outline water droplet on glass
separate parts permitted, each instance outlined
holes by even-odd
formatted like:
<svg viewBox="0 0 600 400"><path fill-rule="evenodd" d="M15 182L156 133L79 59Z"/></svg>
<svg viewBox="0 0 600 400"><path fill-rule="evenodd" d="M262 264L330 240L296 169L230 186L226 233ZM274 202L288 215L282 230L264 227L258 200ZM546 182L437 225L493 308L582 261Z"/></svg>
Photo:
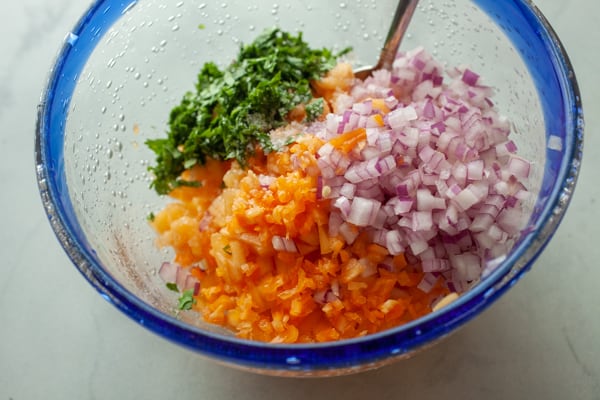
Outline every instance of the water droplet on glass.
<svg viewBox="0 0 600 400"><path fill-rule="evenodd" d="M181 1L177 3L176 6L178 8L182 7L184 3L185 2Z"/></svg>
<svg viewBox="0 0 600 400"><path fill-rule="evenodd" d="M106 87L107 89L111 87L112 85L112 81L108 81L106 84Z"/></svg>
<svg viewBox="0 0 600 400"><path fill-rule="evenodd" d="M106 105L105 107L104 105L101 109L101 113L104 114L106 113L107 109Z"/></svg>
<svg viewBox="0 0 600 400"><path fill-rule="evenodd" d="M173 31L178 31L180 29L179 25L175 24L177 25L175 25L170 29Z"/></svg>
<svg viewBox="0 0 600 400"><path fill-rule="evenodd" d="M206 5L205 3L200 3L202 4L198 5L198 9L203 9L207 6Z"/></svg>
<svg viewBox="0 0 600 400"><path fill-rule="evenodd" d="M347 7L346 3L343 3L343 2L339 4L339 7L343 9L345 9Z"/></svg>
<svg viewBox="0 0 600 400"><path fill-rule="evenodd" d="M72 46L76 43L78 39L78 35L75 34L71 32L69 32L66 39L68 44Z"/></svg>
<svg viewBox="0 0 600 400"><path fill-rule="evenodd" d="M120 114L118 117L118 118L120 121L124 121L125 117L124 114Z"/></svg>

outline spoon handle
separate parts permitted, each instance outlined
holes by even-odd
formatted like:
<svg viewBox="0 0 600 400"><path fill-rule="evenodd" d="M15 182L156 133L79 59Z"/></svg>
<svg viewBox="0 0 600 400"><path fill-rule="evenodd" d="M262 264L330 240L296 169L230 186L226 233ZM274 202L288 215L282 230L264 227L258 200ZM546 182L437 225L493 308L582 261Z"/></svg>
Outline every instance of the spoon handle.
<svg viewBox="0 0 600 400"><path fill-rule="evenodd" d="M399 47L401 40L405 33L414 12L418 4L418 0L399 0L391 26L386 39L385 44L382 50L377 64L375 69L384 69L391 70L393 62Z"/></svg>

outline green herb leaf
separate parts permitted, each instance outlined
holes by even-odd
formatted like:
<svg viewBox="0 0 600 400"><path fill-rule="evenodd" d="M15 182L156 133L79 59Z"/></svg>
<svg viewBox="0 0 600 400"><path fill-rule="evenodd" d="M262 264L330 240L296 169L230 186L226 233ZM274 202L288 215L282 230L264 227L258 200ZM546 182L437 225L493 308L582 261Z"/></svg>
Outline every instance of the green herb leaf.
<svg viewBox="0 0 600 400"><path fill-rule="evenodd" d="M227 245L223 247L223 250L226 254L231 255L232 255L231 246L229 245Z"/></svg>
<svg viewBox="0 0 600 400"><path fill-rule="evenodd" d="M167 282L169 283L166 283L166 287L170 290L178 293L179 291L176 283L171 282Z"/></svg>
<svg viewBox="0 0 600 400"><path fill-rule="evenodd" d="M324 99L320 98L306 105L305 108L306 115L308 120L313 120L320 116L323 112L324 108Z"/></svg>
<svg viewBox="0 0 600 400"><path fill-rule="evenodd" d="M193 290L189 289L191 290L185 290L179 298L178 301L178 306L179 310L190 310L195 303L196 301L193 296Z"/></svg>
<svg viewBox="0 0 600 400"><path fill-rule="evenodd" d="M307 103L313 98L309 81L318 79L334 66L338 58L351 49L346 49L336 54L327 49L311 49L303 39L301 33L295 36L275 28L264 32L250 44L241 46L237 59L223 71L211 62L205 64L198 75L195 90L184 95L180 104L173 108L169 116L169 127L166 138L148 140L146 144L156 155L156 164L148 169L155 175L151 186L160 194L166 194L178 186L195 184L181 179L180 175L186 169L197 164L203 165L207 158L222 160L236 159L243 167L247 158L259 145L266 153L273 149L268 135L269 131L286 124L287 113L299 104L307 104L307 120L312 120L322 113L323 102Z"/></svg>

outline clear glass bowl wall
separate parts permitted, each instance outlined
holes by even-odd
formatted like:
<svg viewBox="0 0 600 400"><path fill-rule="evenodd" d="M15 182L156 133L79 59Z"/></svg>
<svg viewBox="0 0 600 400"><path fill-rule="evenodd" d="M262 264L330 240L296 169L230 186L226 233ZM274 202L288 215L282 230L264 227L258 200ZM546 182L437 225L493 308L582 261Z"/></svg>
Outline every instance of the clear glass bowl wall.
<svg viewBox="0 0 600 400"><path fill-rule="evenodd" d="M259 356L239 356L221 347L222 334L237 345L245 347L219 328L201 322L195 314L183 313L180 321L170 317L176 299L156 274L161 263L171 259L172 254L155 246L155 236L145 219L151 212L159 210L169 199L158 197L149 187L151 178L146 168L155 161L143 141L164 135L169 111L193 85L201 65L210 60L224 66L234 58L241 43L249 42L264 29L276 25L293 32L302 31L310 45L340 48L351 45L356 66L375 63L395 4L361 0L337 2L305 1L300 3L263 1L173 2L142 0L131 3L119 1L96 2L67 40L63 52L71 51L68 57L59 58L56 71L73 82L50 87L43 105L62 104L41 114L39 131L54 131L52 140L38 139L38 170L43 199L59 239L79 269L105 297L139 322L185 346L253 368L294 370L294 360L301 358L292 350L281 354L281 364L270 365ZM559 68L571 68L559 52L560 44L552 37L538 40L554 46L545 57L556 57L556 65L545 67L559 79L545 87L545 69L537 69L544 59L535 60L536 51L515 29L510 13L528 12L533 19L536 13L516 1L499 11L493 1L421 1L401 49L423 46L447 66L467 64L483 76L484 82L497 88L495 104L513 123L513 137L522 155L534 162L531 190L541 195L530 203L532 235L523 237L516 249L476 293L457 302L457 308L402 329L413 330L410 337L424 332L425 337L400 343L370 357L346 354L330 361L331 370L359 367L364 361L375 365L389 358L406 356L422 345L438 339L478 313L526 269L550 237L564 213L577 172L570 161L580 159L577 108L549 124L545 119L564 104L578 104L578 99L561 98L553 102L545 97L560 89L576 96L576 84ZM564 151L559 155L547 150L547 136L562 136ZM325 358L318 357L315 369L328 369ZM261 351L263 345L250 343L252 351ZM495 15L495 23L478 5ZM45 161L46 153L58 159ZM311 354L300 346L300 354Z"/></svg>

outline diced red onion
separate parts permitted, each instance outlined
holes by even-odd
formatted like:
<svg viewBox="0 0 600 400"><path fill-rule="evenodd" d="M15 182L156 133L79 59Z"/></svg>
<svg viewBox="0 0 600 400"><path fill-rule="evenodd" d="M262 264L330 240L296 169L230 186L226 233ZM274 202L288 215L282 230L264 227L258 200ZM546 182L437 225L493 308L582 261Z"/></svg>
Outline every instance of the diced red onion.
<svg viewBox="0 0 600 400"><path fill-rule="evenodd" d="M398 104L399 103L397 98L392 95L391 96L387 96L384 101L384 103L388 109L393 110Z"/></svg>
<svg viewBox="0 0 600 400"><path fill-rule="evenodd" d="M521 157L513 155L509 159L507 167L511 174L516 177L520 179L529 177L530 169L530 162L529 162Z"/></svg>
<svg viewBox="0 0 600 400"><path fill-rule="evenodd" d="M196 294L197 294L196 286L200 284L199 283L198 281L193 275L189 274L186 278L183 286L183 290L193 290L195 295Z"/></svg>
<svg viewBox="0 0 600 400"><path fill-rule="evenodd" d="M275 183L276 178L273 176L261 174L260 173L257 177L260 185L264 188L268 188L274 181Z"/></svg>
<svg viewBox="0 0 600 400"><path fill-rule="evenodd" d="M452 291L465 291L482 273L483 260L500 256L507 251L512 240L520 233L524 202L532 202L524 184L530 174L531 164L517 155L515 143L509 139L510 121L497 113L490 98L493 94L492 88L479 84L480 76L469 69L449 68L448 76L453 80L445 83L440 73L445 69L421 48L407 53L399 53L391 71L380 71L353 86L349 95L341 94L335 102L341 114L327 117L314 134L326 141L358 126L366 128L366 140L347 153L336 150L328 143L319 150L317 164L321 170L322 188L329 188L326 198L331 199L333 208L329 218L329 235L339 235L350 245L361 231L371 236L373 242L386 247L391 256L403 253L409 262L420 262L426 275L420 285L425 290L430 290L440 275ZM372 98L383 98L390 112L383 115L383 126L370 115L381 111L374 108ZM372 265L365 273L371 275L375 269ZM322 301L325 293L316 296Z"/></svg>
<svg viewBox="0 0 600 400"><path fill-rule="evenodd" d="M457 272L461 278L467 281L478 279L480 277L481 269L481 261L479 256L470 252L461 254L450 256L450 261Z"/></svg>
<svg viewBox="0 0 600 400"><path fill-rule="evenodd" d="M446 204L444 199L433 196L428 189L418 189L416 194L417 206L417 210L422 211L430 211L436 209L446 209Z"/></svg>
<svg viewBox="0 0 600 400"><path fill-rule="evenodd" d="M381 174L383 175L387 173L396 167L396 161L394 156L392 155L388 155L378 160L376 164L376 167L380 173Z"/></svg>
<svg viewBox="0 0 600 400"><path fill-rule="evenodd" d="M372 102L371 100L367 100L359 103L355 103L352 108L352 111L362 115L369 115L372 111Z"/></svg>
<svg viewBox="0 0 600 400"><path fill-rule="evenodd" d="M430 272L441 272L451 270L452 266L449 260L445 259L433 258L422 261L422 266L423 272L429 273Z"/></svg>
<svg viewBox="0 0 600 400"><path fill-rule="evenodd" d="M206 212L201 219L198 227L199 231L201 231L202 232L207 230L209 226L212 221L212 215L208 212Z"/></svg>
<svg viewBox="0 0 600 400"><path fill-rule="evenodd" d="M381 206L380 202L375 200L361 197L355 197L351 203L351 208L347 220L351 223L357 226L368 226L372 224L375 220L378 211Z"/></svg>
<svg viewBox="0 0 600 400"><path fill-rule="evenodd" d="M278 251L295 253L299 251L298 250L295 243L292 239L277 235L272 236L272 245L274 250Z"/></svg>
<svg viewBox="0 0 600 400"><path fill-rule="evenodd" d="M401 108L397 108L389 113L387 116L388 123L392 129L403 128L408 122L418 119L418 114L414 107L410 106Z"/></svg>
<svg viewBox="0 0 600 400"><path fill-rule="evenodd" d="M482 214L478 214L473 220L469 228L473 232L482 232L487 230L494 222L494 218L489 214L484 213Z"/></svg>
<svg viewBox="0 0 600 400"><path fill-rule="evenodd" d="M424 118L430 120L434 118L435 118L435 109L432 101L431 100L427 100L424 105L422 114Z"/></svg>
<svg viewBox="0 0 600 400"><path fill-rule="evenodd" d="M467 179L473 181L478 181L482 179L483 179L484 164L483 160L475 160L467 163L466 168L467 166Z"/></svg>
<svg viewBox="0 0 600 400"><path fill-rule="evenodd" d="M356 185L353 184L349 182L345 182L340 189L340 196L341 196L350 200L353 198L356 191Z"/></svg>
<svg viewBox="0 0 600 400"><path fill-rule="evenodd" d="M348 198L344 196L339 196L333 203L333 207L339 209L341 214L344 218L348 218L350 214L351 210L351 200Z"/></svg>
<svg viewBox="0 0 600 400"><path fill-rule="evenodd" d="M452 203L456 206L459 211L465 211L480 201L480 199L477 195L472 189L472 185L470 185L459 193L451 199Z"/></svg>
<svg viewBox="0 0 600 400"><path fill-rule="evenodd" d="M180 290L185 290L186 284L187 279L190 274L189 269L178 266L176 275L175 282L177 286Z"/></svg>
<svg viewBox="0 0 600 400"><path fill-rule="evenodd" d="M429 248L429 246L426 240L419 236L415 236L413 234L410 240L409 246L413 254L417 256Z"/></svg>
<svg viewBox="0 0 600 400"><path fill-rule="evenodd" d="M360 232L357 228L346 222L342 222L339 226L339 233L344 239L346 243L350 245L355 241L358 236Z"/></svg>
<svg viewBox="0 0 600 400"><path fill-rule="evenodd" d="M385 241L386 239L386 246L390 254L394 256L401 254L406 250L402 243L403 242L403 238L399 230L389 230L386 234Z"/></svg>
<svg viewBox="0 0 600 400"><path fill-rule="evenodd" d="M414 202L412 198L408 197L393 197L386 203L392 206L395 215L404 214L410 212L412 208Z"/></svg>
<svg viewBox="0 0 600 400"><path fill-rule="evenodd" d="M518 234L522 225L522 213L519 209L515 208L506 208L500 212L497 218L497 222L500 227L506 232L510 235Z"/></svg>
<svg viewBox="0 0 600 400"><path fill-rule="evenodd" d="M474 86L476 85L479 78L479 75L475 73L469 69L465 69L465 70L462 77L462 81L468 85L470 86Z"/></svg>
<svg viewBox="0 0 600 400"><path fill-rule="evenodd" d="M432 214L430 210L428 211L416 211L412 213L412 230L417 231L430 230L433 226Z"/></svg>
<svg viewBox="0 0 600 400"><path fill-rule="evenodd" d="M438 280L438 278L434 275L430 273L425 273L421 281L417 286L417 288L426 293L429 293L433 287L434 287Z"/></svg>
<svg viewBox="0 0 600 400"><path fill-rule="evenodd" d="M163 262L160 267L158 273L162 280L166 283L176 283L177 272L179 268L176 264L169 262Z"/></svg>

